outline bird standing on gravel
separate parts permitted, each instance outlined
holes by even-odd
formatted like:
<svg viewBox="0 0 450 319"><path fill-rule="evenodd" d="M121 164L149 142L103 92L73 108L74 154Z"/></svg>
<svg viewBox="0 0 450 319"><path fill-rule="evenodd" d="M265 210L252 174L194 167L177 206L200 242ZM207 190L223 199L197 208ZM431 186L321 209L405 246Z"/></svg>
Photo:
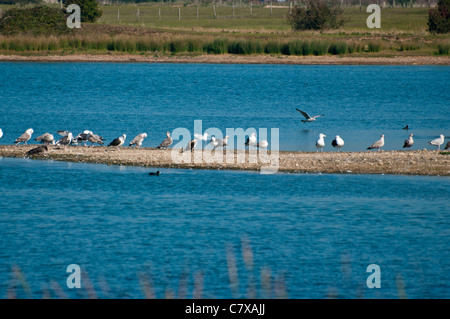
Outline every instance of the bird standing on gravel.
<svg viewBox="0 0 450 319"><path fill-rule="evenodd" d="M137 147L141 147L144 139L147 138L147 133L142 133L138 135L130 142L129 146L137 145L135 146Z"/></svg>
<svg viewBox="0 0 450 319"><path fill-rule="evenodd" d="M317 147L316 151L320 151L318 150L321 149L323 153L323 149L325 145L324 137L326 137L326 135L321 133L319 135L319 139L316 142L316 149Z"/></svg>
<svg viewBox="0 0 450 319"><path fill-rule="evenodd" d="M338 149L338 151L341 151L341 148L344 144L344 140L338 135L336 135L334 140L332 142L332 146Z"/></svg>
<svg viewBox="0 0 450 319"><path fill-rule="evenodd" d="M413 134L410 134L408 140L407 138L404 142L403 148L411 148L409 147L413 146L414 142L413 138Z"/></svg>
<svg viewBox="0 0 450 319"><path fill-rule="evenodd" d="M122 136L115 139L111 142L110 143L108 146L114 146L118 148L119 150L120 146L122 146L125 142L126 138L126 134L123 134Z"/></svg>
<svg viewBox="0 0 450 319"><path fill-rule="evenodd" d="M437 149L440 150L440 144L441 146L444 142L444 135L441 134L440 137L429 142L429 144L434 145L438 147Z"/></svg>
<svg viewBox="0 0 450 319"><path fill-rule="evenodd" d="M167 147L171 145L173 142L172 137L171 139L170 133L168 130L166 133L167 138L163 140L159 146L157 146L157 149L161 149L163 148L167 149Z"/></svg>
<svg viewBox="0 0 450 319"><path fill-rule="evenodd" d="M44 144L55 144L55 142L53 134L47 133L44 134L35 138L35 141L39 141Z"/></svg>
<svg viewBox="0 0 450 319"><path fill-rule="evenodd" d="M384 137L386 136L382 135L380 136L380 140L377 141L367 148L368 150L373 149L378 149L379 152L380 150L384 145Z"/></svg>
<svg viewBox="0 0 450 319"><path fill-rule="evenodd" d="M35 131L31 128L27 130L22 134L22 135L15 140L14 144L19 144L20 142L24 142L24 144L27 144L27 142L31 137L31 136L34 132Z"/></svg>

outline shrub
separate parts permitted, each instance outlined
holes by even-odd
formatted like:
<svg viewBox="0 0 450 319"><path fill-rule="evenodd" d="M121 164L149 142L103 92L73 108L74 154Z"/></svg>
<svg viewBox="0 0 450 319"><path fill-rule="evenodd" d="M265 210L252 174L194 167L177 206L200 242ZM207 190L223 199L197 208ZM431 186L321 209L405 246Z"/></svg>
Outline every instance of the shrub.
<svg viewBox="0 0 450 319"><path fill-rule="evenodd" d="M450 43L445 43L447 44L439 44L438 47L438 54L441 55L449 55L450 51Z"/></svg>
<svg viewBox="0 0 450 319"><path fill-rule="evenodd" d="M331 43L328 49L328 53L335 55L346 54L347 52L348 47L347 43L343 42L334 42L336 43Z"/></svg>
<svg viewBox="0 0 450 319"><path fill-rule="evenodd" d="M81 14L81 22L94 22L102 16L102 11L99 7L98 1L94 0L66 0L64 1L66 9L70 4L76 4L80 6Z"/></svg>
<svg viewBox="0 0 450 319"><path fill-rule="evenodd" d="M0 21L0 33L7 34L14 34L18 33L35 35L42 34L59 34L68 32L72 29L67 28L66 21L68 14L59 9L46 6L35 6L37 7L25 8L13 8L6 11L3 15L3 17Z"/></svg>
<svg viewBox="0 0 450 319"><path fill-rule="evenodd" d="M332 29L336 29L343 25L345 21L343 8L340 6L340 2L333 0L306 0L305 7L295 6L293 9L291 14L288 14L288 21L294 30L313 30Z"/></svg>
<svg viewBox="0 0 450 319"><path fill-rule="evenodd" d="M450 0L439 0L436 8L429 11L428 24L430 33L440 33L442 34L450 32Z"/></svg>

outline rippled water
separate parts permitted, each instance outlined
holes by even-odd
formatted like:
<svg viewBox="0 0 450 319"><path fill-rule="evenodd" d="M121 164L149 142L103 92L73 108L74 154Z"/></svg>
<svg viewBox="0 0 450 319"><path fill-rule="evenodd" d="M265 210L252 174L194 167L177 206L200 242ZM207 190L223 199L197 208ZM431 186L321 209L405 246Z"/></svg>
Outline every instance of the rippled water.
<svg viewBox="0 0 450 319"><path fill-rule="evenodd" d="M249 172L162 169L161 177L148 176L148 169L127 167L2 158L0 162L0 291L3 297L15 286L18 296L27 296L20 283L11 272L13 265L18 266L29 284L32 295L39 299L46 288L56 298L55 281L65 292L59 296L91 297L84 289L74 292L65 287L67 265L75 263L83 267L98 297L120 297L143 298L142 278L149 278L157 298L164 298L167 290L178 295L185 291L188 298L194 296L195 282L202 287L204 298L259 297L283 297L283 285L288 298L323 298L331 296L350 298L400 297L397 284L404 284L407 298L450 298L449 264L450 222L447 195L450 190L450 179L442 177L283 174L265 175ZM374 263L381 267L382 289L368 289L366 267ZM230 284L228 271L237 268L238 282L236 290Z"/></svg>
<svg viewBox="0 0 450 319"><path fill-rule="evenodd" d="M286 174L264 175L252 172L161 169L162 176L148 176L148 171L157 169L0 158L0 297L110 297L117 298L170 297L236 298L253 297L323 298L328 297L361 298L450 298L450 292L450 228L448 194L450 190L450 179L445 177L367 175ZM5 134L0 144L11 144L26 128L33 127L35 135L63 129L78 133L88 128L110 140L124 133L130 138L144 131L149 134L143 146L154 147L162 141L166 131L184 126L193 132L193 120L202 119L204 128L279 128L281 150L313 150L318 133L328 134L326 152L333 136L339 134L345 139L345 150L363 150L383 133L386 137L386 149L399 149L409 132L416 135L416 149L430 148L426 142L440 134L448 136L450 68L446 67L422 66L332 66L56 63L0 63L0 126ZM82 289L70 291L66 286L66 268L70 263L82 266ZM377 263L381 268L381 289L368 289L366 267ZM296 107L325 116L315 123L302 124ZM401 128L407 124L413 129L407 132Z"/></svg>
<svg viewBox="0 0 450 319"><path fill-rule="evenodd" d="M5 133L0 144L11 143L27 129L33 127L36 136L48 132L56 134L56 130L69 130L76 134L87 129L103 136L109 141L125 133L129 141L138 134L146 131L149 136L144 142L143 147L156 147L165 137L165 132L181 127L194 131L194 120L203 120L203 129L218 128L225 134L226 128L280 128L280 150L315 151L315 143L320 132L327 135L325 152L332 150L331 142L335 135L340 135L346 142L344 150L355 151L364 150L383 134L387 137L385 149L400 149L410 132L416 136L414 149L433 148L426 143L442 134L449 137L450 99L450 68L446 66L336 66L157 64L71 63L0 63L0 95L1 99L0 126ZM312 115L325 114L318 122L305 124L296 108L304 109ZM401 130L405 125L409 125L410 131Z"/></svg>

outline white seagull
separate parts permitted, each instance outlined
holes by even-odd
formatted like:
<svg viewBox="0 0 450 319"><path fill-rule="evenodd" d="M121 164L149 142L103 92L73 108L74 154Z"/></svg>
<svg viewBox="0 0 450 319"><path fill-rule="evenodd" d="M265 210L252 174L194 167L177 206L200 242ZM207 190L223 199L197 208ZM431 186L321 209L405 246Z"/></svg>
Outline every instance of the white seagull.
<svg viewBox="0 0 450 319"><path fill-rule="evenodd" d="M89 138L90 134L93 134L93 132L88 130L85 130L84 132L77 135L73 140L74 142L78 143L83 142L84 144L85 147Z"/></svg>
<svg viewBox="0 0 450 319"><path fill-rule="evenodd" d="M3 134L3 132L1 128L0 129L0 138L2 138Z"/></svg>
<svg viewBox="0 0 450 319"><path fill-rule="evenodd" d="M384 137L386 136L382 135L379 137L381 137L380 140L377 141L367 148L368 150L373 149L378 149L379 152L382 146L383 148L384 144Z"/></svg>
<svg viewBox="0 0 450 319"><path fill-rule="evenodd" d="M413 146L414 142L413 137L415 135L411 134L410 133L408 140L407 138L404 142L403 148L411 148L409 147Z"/></svg>
<svg viewBox="0 0 450 319"><path fill-rule="evenodd" d="M338 135L336 135L334 140L332 142L332 146L338 149L338 151L341 151L341 148L344 144L344 140Z"/></svg>
<svg viewBox="0 0 450 319"><path fill-rule="evenodd" d="M225 148L226 144L227 146L229 136L228 135L223 139L217 139L213 136L211 139L210 143L212 144L214 148L221 147Z"/></svg>
<svg viewBox="0 0 450 319"><path fill-rule="evenodd" d="M120 146L122 146L125 142L126 138L126 134L123 134L122 136L115 139L111 142L110 143L108 146L114 146L118 148L119 150Z"/></svg>
<svg viewBox="0 0 450 319"><path fill-rule="evenodd" d="M438 147L438 150L440 150L440 144L441 146L444 142L444 135L441 134L440 137L429 142L429 144L434 145Z"/></svg>
<svg viewBox="0 0 450 319"><path fill-rule="evenodd" d="M267 140L264 140L260 141L258 144L257 142L257 147L260 148L266 148L268 147L268 143Z"/></svg>
<svg viewBox="0 0 450 319"><path fill-rule="evenodd" d="M157 146L157 149L165 148L165 149L173 143L173 141L170 135L170 133L168 130L166 133L167 138L163 140L159 146Z"/></svg>
<svg viewBox="0 0 450 319"><path fill-rule="evenodd" d="M198 134L194 134L195 139L200 140L207 141L207 140L209 136L209 134L205 132L203 135Z"/></svg>
<svg viewBox="0 0 450 319"><path fill-rule="evenodd" d="M300 120L305 123L316 121L315 120L319 117L325 116L323 115L316 115L311 117L309 114L296 108L296 110L302 114L305 118L307 120Z"/></svg>
<svg viewBox="0 0 450 319"><path fill-rule="evenodd" d="M253 146L257 144L257 140L256 135L254 132L247 138L245 145L246 146Z"/></svg>
<svg viewBox="0 0 450 319"><path fill-rule="evenodd" d="M147 133L142 133L138 135L130 142L129 146L131 146L136 145L137 147L141 147L144 139L147 138Z"/></svg>
<svg viewBox="0 0 450 319"><path fill-rule="evenodd" d="M93 147L95 143L102 145L104 144L103 141L103 137L100 136L92 133L91 131L88 137L88 141L92 143L91 147L92 146Z"/></svg>
<svg viewBox="0 0 450 319"><path fill-rule="evenodd" d="M317 147L316 151L318 151L320 147L322 150L323 153L323 149L325 145L324 137L325 137L327 136L321 133L319 134L319 138L316 142L316 149Z"/></svg>
<svg viewBox="0 0 450 319"><path fill-rule="evenodd" d="M24 142L24 144L27 144L27 142L31 137L31 136L34 132L35 131L31 128L29 129L27 129L20 137L15 140L14 144L17 144L21 142Z"/></svg>

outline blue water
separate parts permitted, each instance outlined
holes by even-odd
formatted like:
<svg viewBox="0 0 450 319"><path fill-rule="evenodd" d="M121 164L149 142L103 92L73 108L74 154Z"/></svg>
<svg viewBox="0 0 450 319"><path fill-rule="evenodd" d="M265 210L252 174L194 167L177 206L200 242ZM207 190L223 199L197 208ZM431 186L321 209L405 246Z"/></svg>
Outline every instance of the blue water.
<svg viewBox="0 0 450 319"><path fill-rule="evenodd" d="M450 298L450 206L447 199L450 188L450 179L445 177L369 175L284 174L266 175L250 172L161 169L162 176L148 176L148 171L157 169L0 158L0 297L105 298L183 297L222 298L400 298ZM386 135L386 149L400 149L409 132L416 135L414 149L431 148L426 142L442 134L449 136L449 68L429 66L301 66L233 65L36 63L0 63L0 127L5 132L0 144L10 144L30 126L36 135L61 130L80 132L88 128L110 140L124 133L130 138L142 132L149 133L142 146L156 147L168 131L183 126L193 131L193 120L202 119L204 128L280 128L280 149L312 151L319 132L327 134L327 152L333 136L339 134L346 142L344 150L362 151L382 134ZM82 288L70 290L66 285L68 264L78 264L82 269ZM381 289L368 289L366 267L377 263L381 269ZM295 107L326 116L314 123L304 124ZM401 129L406 123L413 129L407 132Z"/></svg>
<svg viewBox="0 0 450 319"><path fill-rule="evenodd" d="M168 64L61 63L0 63L0 127L5 132L0 144L10 144L28 128L33 128L36 136L48 132L55 134L57 130L68 130L77 134L88 129L104 137L109 141L125 133L129 141L138 134L147 131L148 137L144 142L143 147L156 147L165 137L165 132L181 127L194 131L194 120L202 120L203 129L218 128L225 134L226 128L268 128L280 128L280 150L315 151L315 143L320 132L327 135L325 151L332 151L331 142L335 135L340 135L345 141L344 151L362 151L385 134L385 150L401 149L410 132L416 136L413 149L434 148L426 143L442 134L450 136L449 120L450 116L450 68L446 66L323 66ZM304 109L312 115L321 114L326 115L314 123L301 123L302 117L295 108ZM407 124L412 130L401 130Z"/></svg>
<svg viewBox="0 0 450 319"><path fill-rule="evenodd" d="M87 275L96 297L145 298L140 279L145 275L157 298L165 298L167 290L178 296L184 290L187 298L193 297L198 277L203 278L202 298L245 298L250 297L325 298L331 296L346 298L399 298L398 282L404 283L407 298L450 298L449 260L450 227L448 195L450 179L443 177L281 174L265 175L249 172L162 169L161 177L147 176L149 169L128 167L3 158L0 162L0 291L4 297L14 286L17 297L28 297L21 284L12 272L12 266L19 267L29 286L33 298L41 298L46 288L52 296L80 298L92 296L84 289L70 291L66 286L66 266L77 263ZM381 269L381 289L368 289L366 267L377 263ZM236 261L238 281L236 289L230 284L227 251ZM269 272L270 289L265 289L261 279ZM63 289L64 295L55 293L55 282ZM285 295L274 287L285 286Z"/></svg>

